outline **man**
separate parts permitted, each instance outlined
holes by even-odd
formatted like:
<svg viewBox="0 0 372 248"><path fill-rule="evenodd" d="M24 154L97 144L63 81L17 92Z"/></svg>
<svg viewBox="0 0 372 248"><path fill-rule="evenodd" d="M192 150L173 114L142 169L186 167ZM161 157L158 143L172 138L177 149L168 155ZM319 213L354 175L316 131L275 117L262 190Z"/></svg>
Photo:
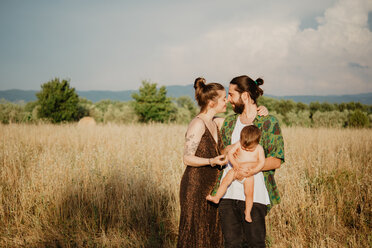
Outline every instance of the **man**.
<svg viewBox="0 0 372 248"><path fill-rule="evenodd" d="M257 116L257 98L263 94L262 88L258 87L264 83L262 79L253 80L247 76L241 76L233 79L230 83L228 100L231 104L236 114L226 117L221 129L223 143L225 147L239 141L240 133L244 126L251 125L257 126L262 132L260 143L263 147L265 152L265 164L261 172L254 175L254 192L253 205L251 213L252 219L251 223L246 222L244 213L245 207L245 200L243 184L235 180L228 188L226 193L219 203L219 211L221 218L221 223L224 239L225 247L265 247L265 238L266 234L265 217L269 208L280 202L279 194L274 179L275 169L278 169L284 161L284 145L278 121L274 116ZM229 163L224 170L222 175L222 179L232 167ZM238 168L234 168L247 177L251 176L250 172L243 171Z"/></svg>

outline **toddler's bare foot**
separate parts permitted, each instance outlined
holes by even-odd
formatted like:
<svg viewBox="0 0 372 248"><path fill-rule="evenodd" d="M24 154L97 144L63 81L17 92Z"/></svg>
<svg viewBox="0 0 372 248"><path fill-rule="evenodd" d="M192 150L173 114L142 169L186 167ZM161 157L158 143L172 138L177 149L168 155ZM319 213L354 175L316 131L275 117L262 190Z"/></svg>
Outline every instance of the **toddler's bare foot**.
<svg viewBox="0 0 372 248"><path fill-rule="evenodd" d="M218 204L220 199L219 199L215 196L208 195L206 198L206 200L211 201L217 204Z"/></svg>
<svg viewBox="0 0 372 248"><path fill-rule="evenodd" d="M246 211L245 212L245 220L250 223L252 222L252 220L250 212Z"/></svg>

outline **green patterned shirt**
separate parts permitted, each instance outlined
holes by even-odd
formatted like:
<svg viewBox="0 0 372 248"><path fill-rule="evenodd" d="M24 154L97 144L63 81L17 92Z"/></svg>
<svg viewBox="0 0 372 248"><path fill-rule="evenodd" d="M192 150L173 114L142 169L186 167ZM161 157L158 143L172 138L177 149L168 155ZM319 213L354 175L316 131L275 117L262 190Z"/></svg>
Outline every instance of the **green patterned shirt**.
<svg viewBox="0 0 372 248"><path fill-rule="evenodd" d="M253 122L253 124L261 130L262 134L260 144L264 149L265 157L273 157L281 159L281 163L285 162L284 157L284 143L279 124L278 120L273 116L270 115L266 116L258 116L258 114ZM270 201L269 209L274 205L280 203L280 198L279 194L274 178L275 170L271 170L269 171L263 171L264 178L266 187L269 195ZM226 117L221 129L222 139L224 147L225 147L231 144L231 138L237 119L238 115L234 114ZM212 192L212 196L215 194L219 186L223 171L220 171L219 179Z"/></svg>

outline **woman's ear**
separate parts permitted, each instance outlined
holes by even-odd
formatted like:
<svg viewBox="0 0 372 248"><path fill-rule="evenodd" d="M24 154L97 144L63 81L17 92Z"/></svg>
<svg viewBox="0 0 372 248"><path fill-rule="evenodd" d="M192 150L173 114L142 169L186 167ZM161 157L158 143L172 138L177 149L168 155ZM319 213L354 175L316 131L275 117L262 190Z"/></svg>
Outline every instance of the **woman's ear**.
<svg viewBox="0 0 372 248"><path fill-rule="evenodd" d="M210 108L214 108L217 104L215 101L211 100L208 102L209 109Z"/></svg>

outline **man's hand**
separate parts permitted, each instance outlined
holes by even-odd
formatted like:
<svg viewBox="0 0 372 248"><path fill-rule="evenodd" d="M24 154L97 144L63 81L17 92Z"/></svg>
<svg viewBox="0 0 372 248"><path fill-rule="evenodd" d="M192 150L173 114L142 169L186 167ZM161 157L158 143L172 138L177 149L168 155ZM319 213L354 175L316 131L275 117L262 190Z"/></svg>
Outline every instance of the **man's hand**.
<svg viewBox="0 0 372 248"><path fill-rule="evenodd" d="M256 172L252 167L255 167L257 164L257 162L244 162L246 163L241 163L238 168L234 168L236 172L236 177L239 178L244 178L252 176L257 173Z"/></svg>

